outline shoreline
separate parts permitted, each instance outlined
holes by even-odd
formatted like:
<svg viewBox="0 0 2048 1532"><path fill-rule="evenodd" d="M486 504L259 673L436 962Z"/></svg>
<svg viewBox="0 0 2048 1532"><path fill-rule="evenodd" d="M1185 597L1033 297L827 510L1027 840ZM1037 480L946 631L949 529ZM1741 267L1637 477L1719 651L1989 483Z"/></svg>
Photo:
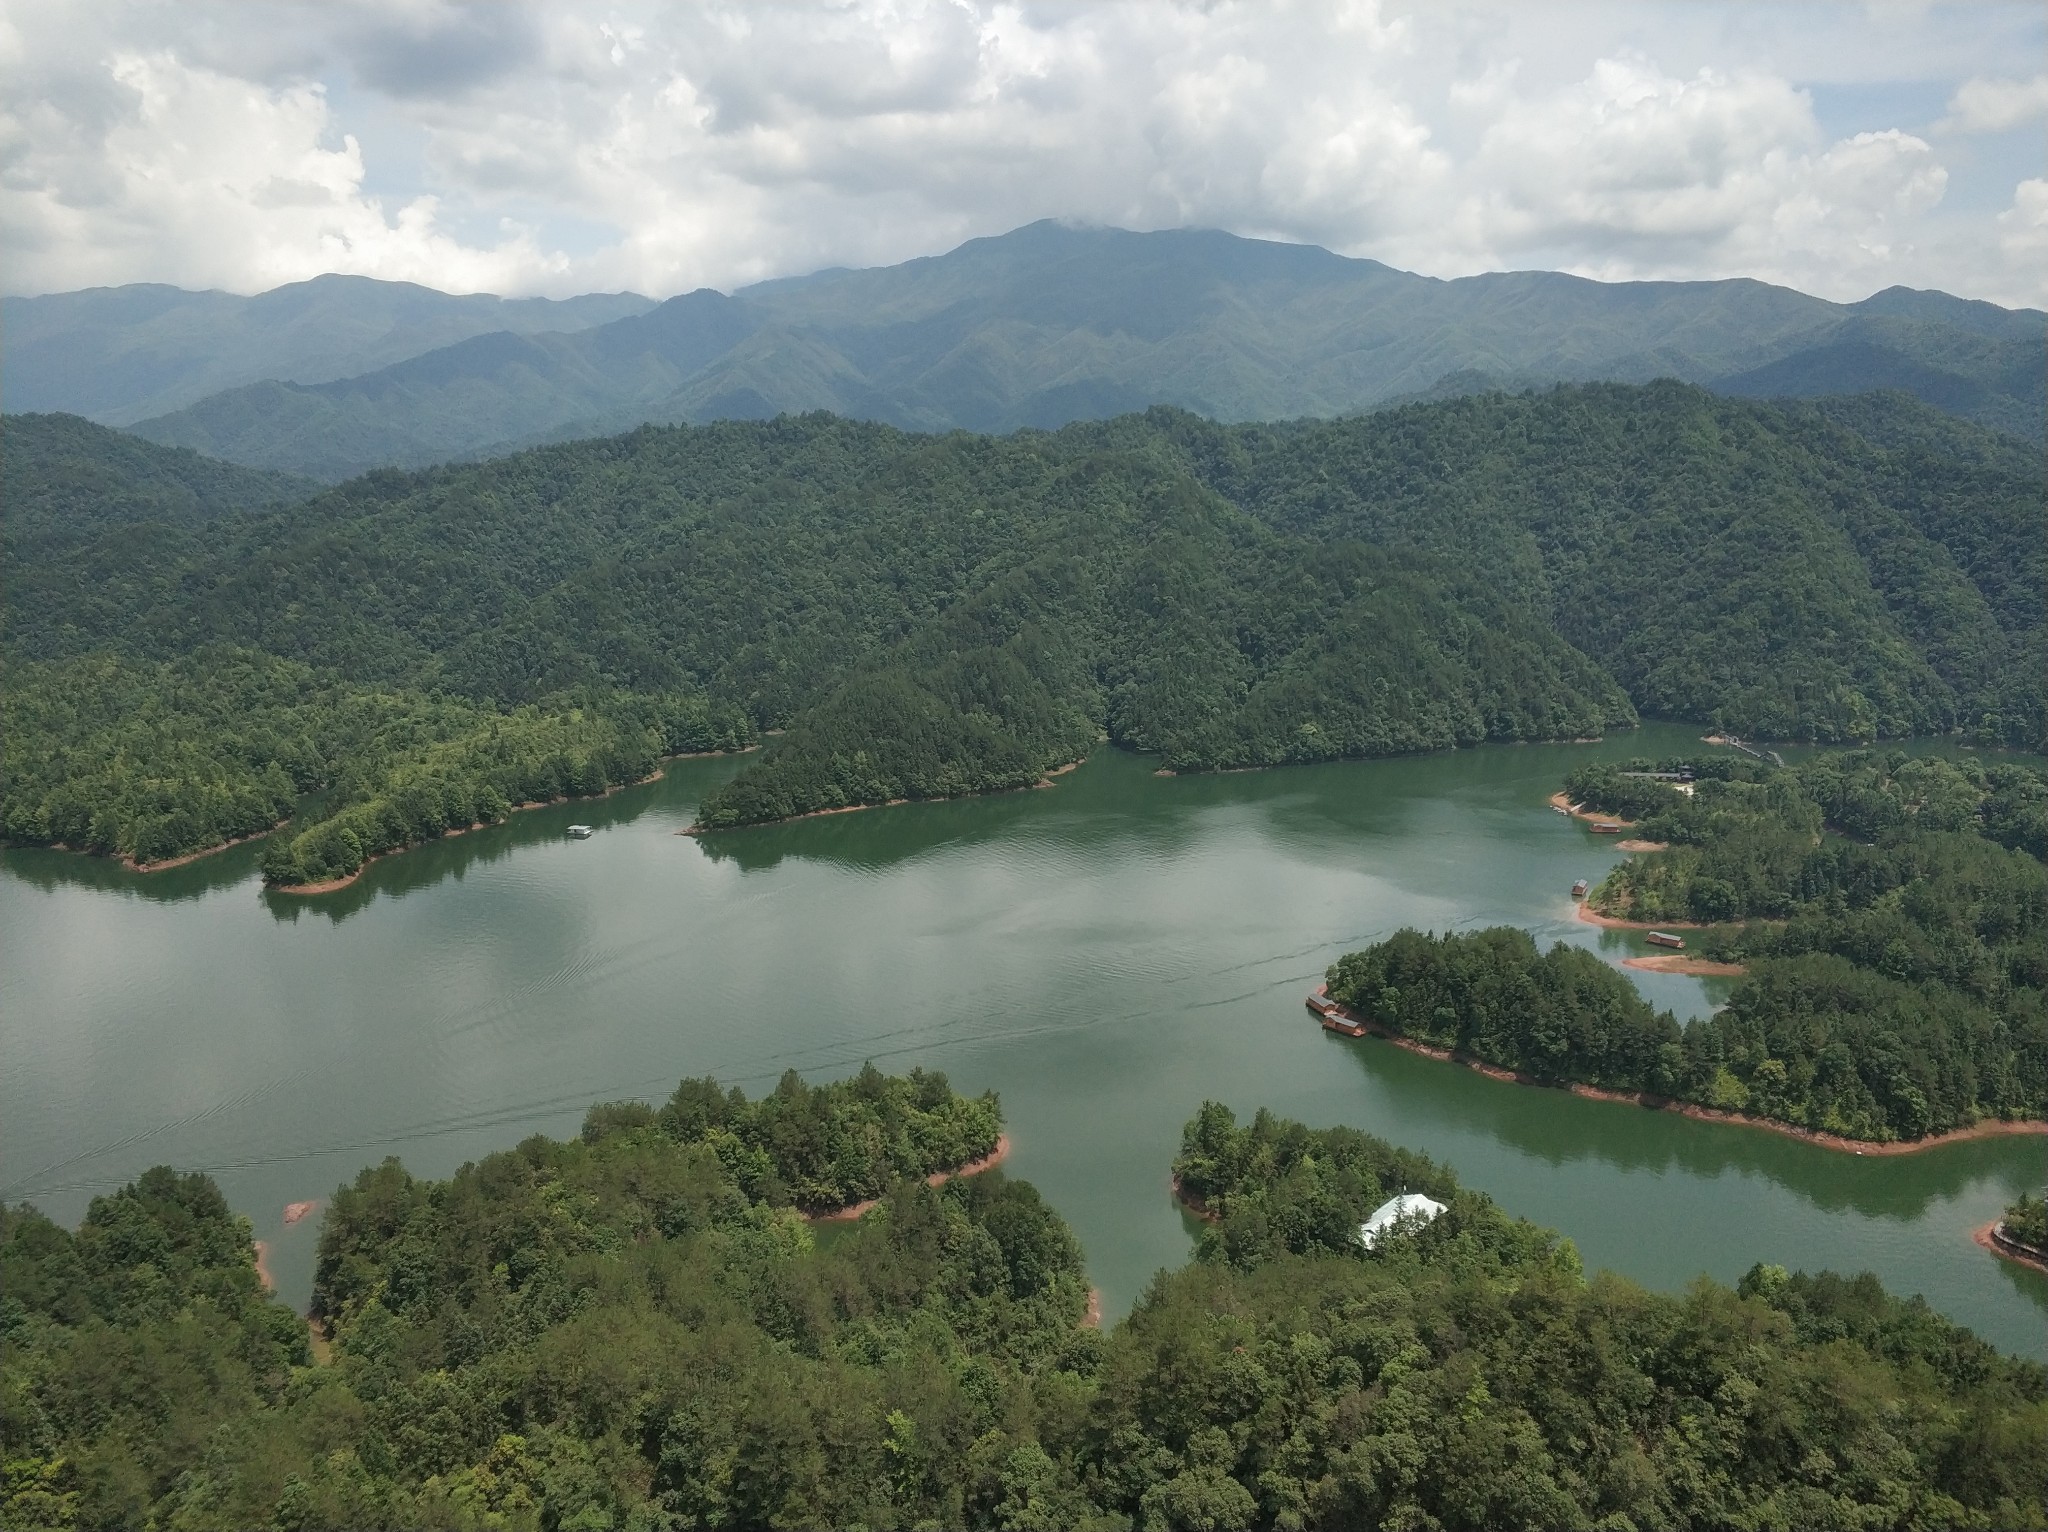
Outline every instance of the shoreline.
<svg viewBox="0 0 2048 1532"><path fill-rule="evenodd" d="M1616 849L1626 852L1637 853L1653 853L1669 849L1669 843L1630 838L1616 842Z"/></svg>
<svg viewBox="0 0 2048 1532"><path fill-rule="evenodd" d="M1586 923L1610 929L1639 930L1698 930L1711 929L1706 923L1685 921L1637 921L1603 914L1592 909L1586 901L1575 901L1575 918Z"/></svg>
<svg viewBox="0 0 2048 1532"><path fill-rule="evenodd" d="M1591 1100L1634 1105L1650 1110L1667 1111L1698 1121L1753 1128L1773 1132L1831 1150L1866 1157L1885 1157L1915 1153L1954 1143L2007 1136L2048 1135L2048 1119L1984 1119L1969 1126L1911 1140L1857 1140L1779 1120L1684 1102L1647 1092L1617 1090L1574 1081L1545 1081L1447 1048L1410 1038L1341 1007L1339 1014L1364 1029L1366 1033L1423 1056L1457 1064L1506 1083L1556 1089Z"/></svg>
<svg viewBox="0 0 2048 1532"><path fill-rule="evenodd" d="M235 847L265 838L290 824L292 820L288 817L278 821L267 829L241 836L167 860L143 864L126 855L116 859L129 870L141 874L151 874L191 864ZM52 849L69 849L65 847L56 847Z"/></svg>
<svg viewBox="0 0 2048 1532"><path fill-rule="evenodd" d="M1582 806L1571 804L1565 792L1559 791L1549 796L1548 802L1551 807L1577 820L1590 824L1597 824L1622 828L1633 828L1636 823L1612 814L1587 811Z"/></svg>
<svg viewBox="0 0 2048 1532"><path fill-rule="evenodd" d="M914 802L927 803L955 802L1051 787L1055 785L1052 779L1076 769L1087 761L1086 756L1046 770L1037 781L1012 787L1000 787L930 798L894 798L878 803L851 804L833 808L814 810L775 819L716 826L694 823L674 833L686 836L698 836L797 823L805 820L899 806Z"/></svg>
<svg viewBox="0 0 2048 1532"><path fill-rule="evenodd" d="M2048 1259L2034 1254L2001 1234L2003 1219L1995 1219L1972 1230L1972 1239L1975 1244L2002 1259L2048 1274Z"/></svg>
<svg viewBox="0 0 2048 1532"><path fill-rule="evenodd" d="M933 1172L924 1178L926 1186L938 1187L955 1178L977 1175L1002 1164L1009 1156L1013 1147L1010 1135L1006 1132L999 1134L995 1147L988 1155L950 1170ZM878 1196L838 1209L802 1215L807 1222L821 1223L855 1221L884 1200Z"/></svg>
<svg viewBox="0 0 2048 1532"><path fill-rule="evenodd" d="M252 1241L255 1254L254 1263L259 1278L265 1289L274 1295L277 1291L277 1284L268 1264L271 1246L265 1241L258 1238Z"/></svg>
<svg viewBox="0 0 2048 1532"><path fill-rule="evenodd" d="M523 802L509 807L504 818L445 830L429 840L417 841L368 858L352 873L344 877L311 884L281 885L264 883L265 891L284 895L313 896L338 891L356 882L377 862L432 843L509 823L513 814L569 803L597 801L632 788L650 785L665 778L665 764L676 760L699 759L748 753L759 746L750 746L738 751L692 752L661 758L662 762L651 774L634 782L614 784L598 794L575 797L566 796Z"/></svg>
<svg viewBox="0 0 2048 1532"><path fill-rule="evenodd" d="M1745 965L1675 953L1628 957L1621 960L1622 966L1645 971L1676 974L1697 977L1743 977L1749 973Z"/></svg>

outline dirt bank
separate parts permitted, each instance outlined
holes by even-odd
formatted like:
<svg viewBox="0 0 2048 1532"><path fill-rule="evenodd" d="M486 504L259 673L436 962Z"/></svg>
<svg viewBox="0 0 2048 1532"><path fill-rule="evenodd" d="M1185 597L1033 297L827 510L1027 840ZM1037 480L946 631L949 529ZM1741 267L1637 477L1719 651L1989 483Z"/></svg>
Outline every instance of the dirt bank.
<svg viewBox="0 0 2048 1532"><path fill-rule="evenodd" d="M273 1293L277 1290L277 1285L268 1263L270 1248L267 1242L259 1239L253 1241L256 1271L265 1289Z"/></svg>
<svg viewBox="0 0 2048 1532"><path fill-rule="evenodd" d="M283 1223L288 1226L297 1223L320 1207L321 1203L319 1198L287 1204L283 1211Z"/></svg>
<svg viewBox="0 0 2048 1532"><path fill-rule="evenodd" d="M1616 848L1624 852L1645 853L1659 852L1670 848L1668 843L1630 838L1616 842Z"/></svg>
<svg viewBox="0 0 2048 1532"><path fill-rule="evenodd" d="M505 823L516 813L573 802L597 801L629 788L649 785L664 778L665 769L658 766L654 772L632 783L615 784L598 794L576 797L560 796L544 800L532 800L510 806L504 820L484 822L444 830L436 839L450 839ZM282 894L306 896L328 893L348 887L360 878L377 862L406 852L431 842L421 841L367 858L355 872L341 878L311 884L293 885L265 885L269 891ZM758 746L735 752L701 752L665 758L665 760L696 759L728 754L744 754Z"/></svg>
<svg viewBox="0 0 2048 1532"><path fill-rule="evenodd" d="M1686 930L1707 929L1702 923L1682 921L1636 921L1606 915L1591 909L1589 905L1582 901L1575 904L1575 917L1583 922L1611 929L1644 930Z"/></svg>
<svg viewBox="0 0 2048 1532"><path fill-rule="evenodd" d="M986 791L923 799L896 798L873 804L856 804L787 816L777 819L722 826L691 825L675 833L681 835L697 836L794 823L809 819L898 806L914 801L929 803L952 802L973 797L983 797L1053 786L1052 779L1072 771L1085 762L1084 758L1049 769L1038 781L1016 787L991 788Z"/></svg>
<svg viewBox="0 0 2048 1532"><path fill-rule="evenodd" d="M2003 1237L2000 1231L2002 1220L1993 1220L1973 1230L1973 1241L1980 1247L2003 1259L2044 1272L2048 1272L2048 1261Z"/></svg>
<svg viewBox="0 0 2048 1532"><path fill-rule="evenodd" d="M1747 970L1743 965L1674 953L1630 957L1622 960L1622 966L1647 971L1677 974L1700 977L1738 977L1746 975Z"/></svg>
<svg viewBox="0 0 2048 1532"><path fill-rule="evenodd" d="M1631 828L1635 822L1623 819L1616 815L1588 810L1581 805L1572 804L1565 792L1551 794L1547 802L1554 808L1584 822Z"/></svg>
<svg viewBox="0 0 2048 1532"><path fill-rule="evenodd" d="M1100 1288L1090 1286L1086 1311L1082 1322L1083 1328L1101 1330L1103 1321L1103 1300Z"/></svg>
<svg viewBox="0 0 2048 1532"><path fill-rule="evenodd" d="M290 823L290 819L281 819L269 828L229 840L167 860L144 863L139 863L131 857L122 857L118 859L125 868L138 873L156 873L190 864L240 845L264 838ZM52 849L70 849L62 846Z"/></svg>
<svg viewBox="0 0 2048 1532"><path fill-rule="evenodd" d="M1868 1141L1856 1140L1771 1119L1681 1102L1644 1092L1616 1091L1575 1082L1562 1085L1569 1093L1593 1100L1631 1104L1655 1110L1669 1111L1701 1121L1763 1129L1829 1149L1866 1156L1888 1156L1908 1154L1968 1140L2031 1134L2048 1135L2048 1120L1986 1120L1966 1128L1908 1141ZM1558 1089L1558 1082L1541 1080L1472 1057L1403 1036L1345 1009L1341 1014L1365 1028L1367 1032L1411 1051L1434 1059L1457 1063L1496 1080Z"/></svg>
<svg viewBox="0 0 2048 1532"><path fill-rule="evenodd" d="M999 1136L995 1148L989 1155L948 1171L935 1172L925 1178L927 1185L937 1187L957 1176L973 1176L1002 1164L1009 1156L1013 1144L1007 1133ZM828 1212L805 1214L808 1220L814 1222L854 1221L879 1204L881 1199L874 1198Z"/></svg>

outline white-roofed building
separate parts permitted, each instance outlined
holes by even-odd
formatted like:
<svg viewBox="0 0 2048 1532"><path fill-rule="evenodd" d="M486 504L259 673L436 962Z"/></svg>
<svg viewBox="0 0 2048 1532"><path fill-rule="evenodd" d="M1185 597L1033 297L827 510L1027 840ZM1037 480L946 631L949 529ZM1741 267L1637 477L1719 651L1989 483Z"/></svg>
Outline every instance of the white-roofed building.
<svg viewBox="0 0 2048 1532"><path fill-rule="evenodd" d="M1446 1210L1445 1205L1420 1193L1404 1193L1388 1201L1376 1210L1359 1229L1359 1238L1365 1249L1372 1250L1381 1234L1402 1225L1413 1227L1429 1223Z"/></svg>

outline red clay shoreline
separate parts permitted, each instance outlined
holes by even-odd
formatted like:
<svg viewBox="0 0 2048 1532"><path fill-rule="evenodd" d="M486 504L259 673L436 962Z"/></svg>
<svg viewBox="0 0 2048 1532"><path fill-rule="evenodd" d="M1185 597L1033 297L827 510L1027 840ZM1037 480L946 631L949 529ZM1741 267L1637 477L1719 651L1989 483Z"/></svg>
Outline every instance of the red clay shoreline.
<svg viewBox="0 0 2048 1532"><path fill-rule="evenodd" d="M1415 1053L1441 1061L1453 1062L1500 1081L1563 1090L1586 1099L1636 1105L1647 1109L1672 1112L1695 1120L1770 1131L1827 1149L1864 1156L1907 1155L1963 1141L2021 1135L2048 1135L2048 1119L1985 1119L1970 1126L1912 1140L1873 1141L1852 1139L1782 1121L1678 1101L1646 1092L1619 1091L1577 1082L1544 1081L1446 1048L1420 1042L1340 1006L1337 1013L1366 1032Z"/></svg>
<svg viewBox="0 0 2048 1532"><path fill-rule="evenodd" d="M597 801L629 788L652 784L665 776L665 764L677 760L701 759L750 753L759 746L749 746L737 751L688 752L661 758L663 764L648 776L631 783L614 784L598 794L575 797L560 796L549 799L523 802L508 808L506 818L443 831L436 839L449 839L507 822L512 814L570 802ZM268 892L298 896L311 896L337 891L353 884L377 862L429 843L421 841L367 858L355 872L344 877L312 884L290 885L265 885Z"/></svg>
<svg viewBox="0 0 2048 1532"><path fill-rule="evenodd" d="M1705 923L1684 921L1637 921L1606 915L1591 909L1587 903L1580 901L1575 904L1575 918L1586 923L1611 929L1642 930L1689 930L1710 929Z"/></svg>
<svg viewBox="0 0 2048 1532"><path fill-rule="evenodd" d="M1045 771L1038 781L1015 787L1002 787L925 799L893 798L880 803L856 804L810 811L775 819L720 826L693 824L675 832L680 835L697 836L791 824L810 819L904 805L911 802L937 803L963 801L967 799L1052 787L1054 778L1070 772L1085 762L1086 756Z"/></svg>
<svg viewBox="0 0 2048 1532"><path fill-rule="evenodd" d="M2003 1219L1993 1219L1972 1231L1972 1240L1980 1247L2007 1261L2048 1273L2048 1260L2002 1234Z"/></svg>
<svg viewBox="0 0 2048 1532"><path fill-rule="evenodd" d="M1745 965L1676 953L1630 956L1621 960L1623 966L1645 971L1671 973L1700 977L1744 977L1748 971Z"/></svg>
<svg viewBox="0 0 2048 1532"><path fill-rule="evenodd" d="M999 1135L994 1150L980 1159L968 1162L952 1170L935 1172L924 1178L928 1186L937 1187L956 1177L974 1176L1002 1164L1011 1153L1012 1141L1007 1132ZM878 1205L882 1199L872 1198L842 1208L802 1215L811 1223L854 1221Z"/></svg>

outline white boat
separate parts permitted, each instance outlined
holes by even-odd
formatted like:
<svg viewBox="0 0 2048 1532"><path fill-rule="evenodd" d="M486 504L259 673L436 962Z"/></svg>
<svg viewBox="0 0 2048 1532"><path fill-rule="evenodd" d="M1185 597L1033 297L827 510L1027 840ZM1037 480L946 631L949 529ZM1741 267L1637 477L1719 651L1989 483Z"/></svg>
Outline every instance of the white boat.
<svg viewBox="0 0 2048 1532"><path fill-rule="evenodd" d="M594 833L593 826L582 824L573 824L567 827L567 834L570 838L581 839L590 838Z"/></svg>

